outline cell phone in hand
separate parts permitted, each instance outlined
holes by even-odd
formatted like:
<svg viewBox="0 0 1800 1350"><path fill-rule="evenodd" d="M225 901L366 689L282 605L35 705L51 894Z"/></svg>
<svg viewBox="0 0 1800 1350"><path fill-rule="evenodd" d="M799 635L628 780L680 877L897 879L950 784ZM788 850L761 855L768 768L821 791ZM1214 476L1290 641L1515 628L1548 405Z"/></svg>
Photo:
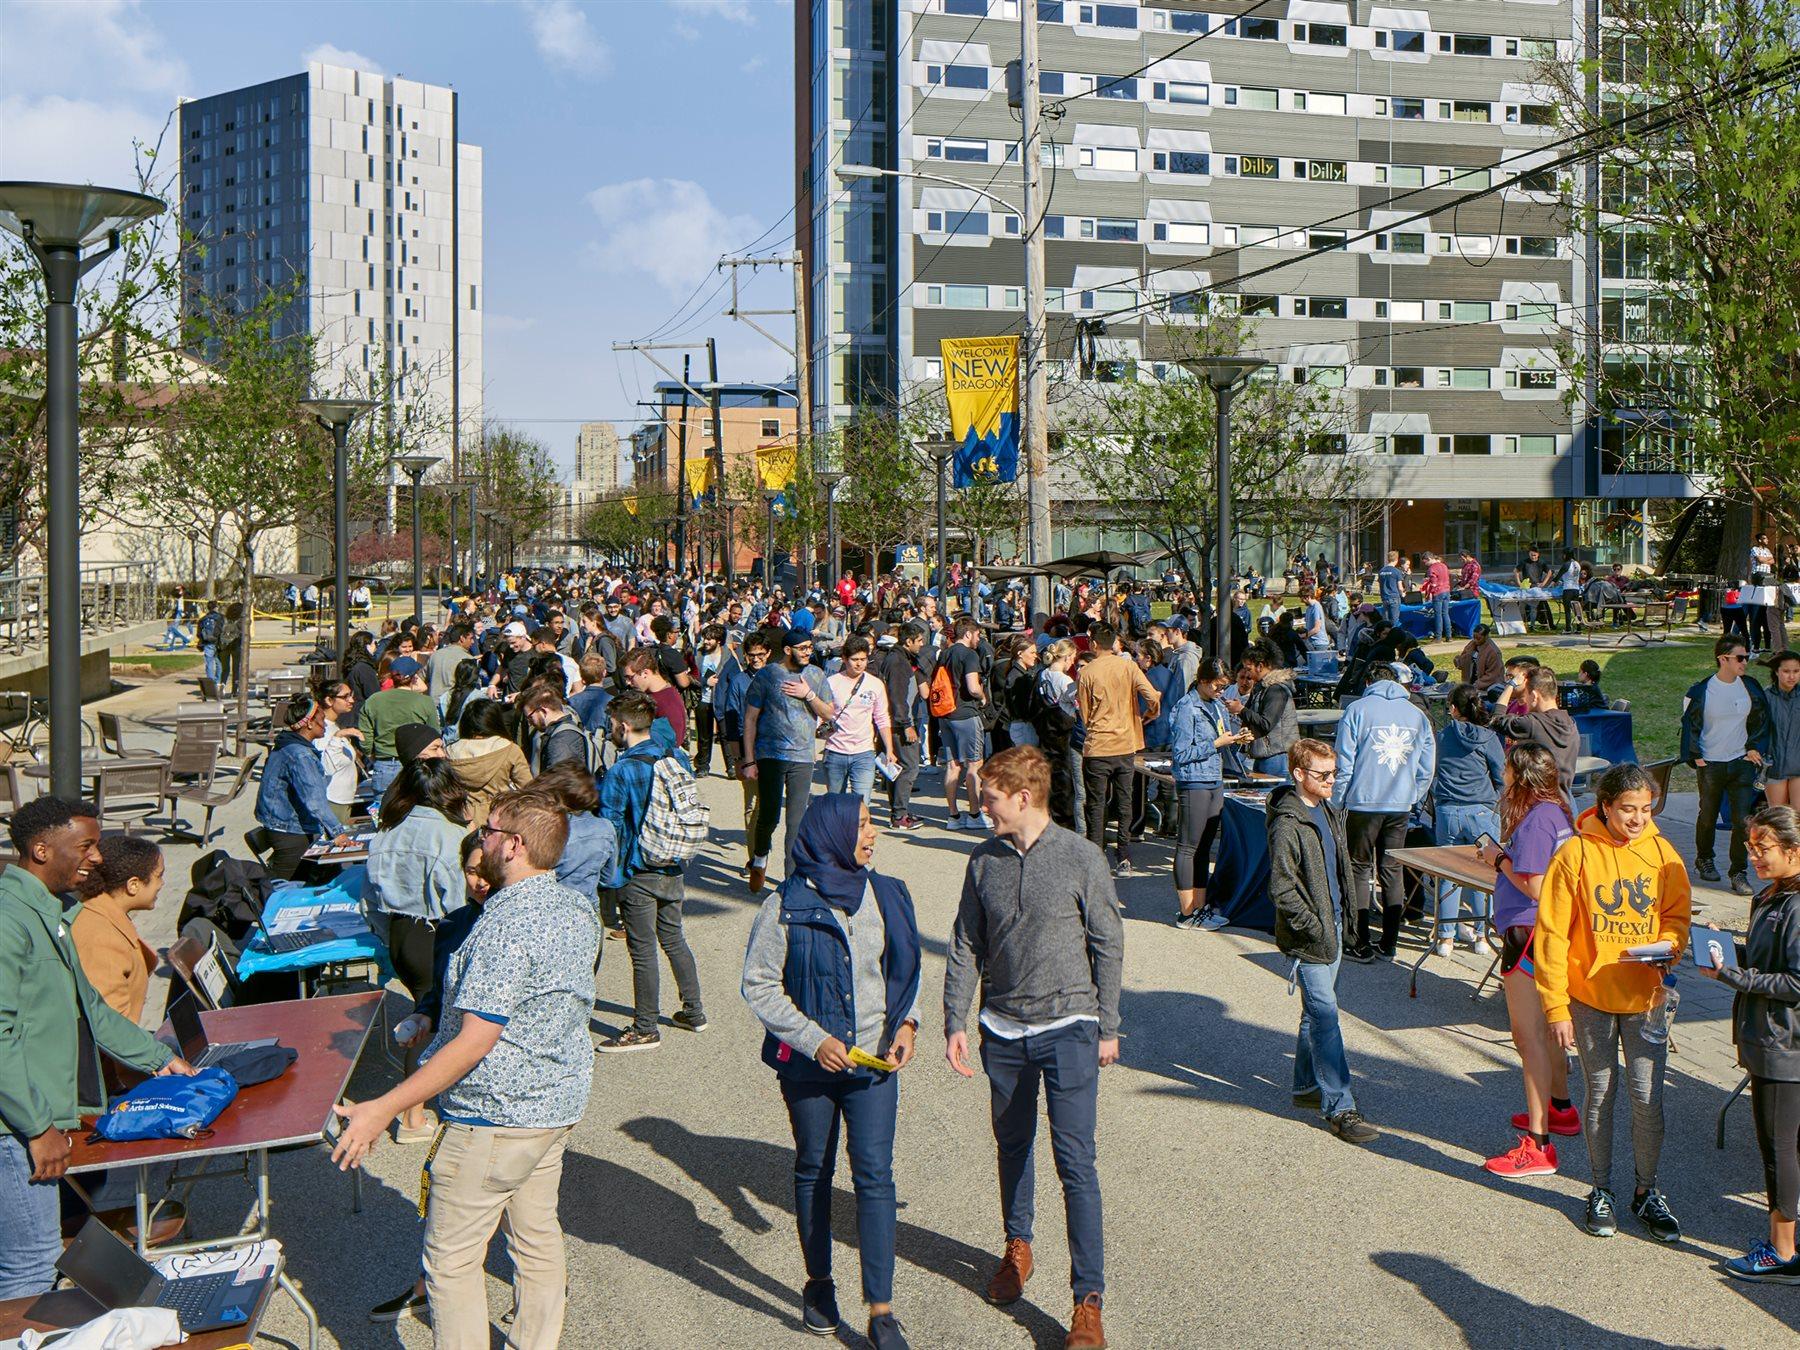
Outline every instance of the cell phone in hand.
<svg viewBox="0 0 1800 1350"><path fill-rule="evenodd" d="M1496 860L1506 857L1506 852L1491 835L1484 832L1478 836L1478 846L1486 853L1492 854Z"/></svg>

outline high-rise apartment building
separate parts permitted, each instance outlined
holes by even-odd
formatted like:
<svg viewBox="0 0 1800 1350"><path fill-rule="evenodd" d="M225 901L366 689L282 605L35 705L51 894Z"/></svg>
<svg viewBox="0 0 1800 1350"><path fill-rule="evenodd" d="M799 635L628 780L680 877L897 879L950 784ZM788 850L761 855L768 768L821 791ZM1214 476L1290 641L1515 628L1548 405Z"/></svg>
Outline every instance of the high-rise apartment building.
<svg viewBox="0 0 1800 1350"><path fill-rule="evenodd" d="M613 425L607 422L582 423L578 431L575 464L575 483L598 497L613 493L620 484L621 455L619 437Z"/></svg>
<svg viewBox="0 0 1800 1350"><path fill-rule="evenodd" d="M835 422L859 402L911 395L941 377L941 338L1023 331L1024 271L1020 215L975 190L1018 204L1020 122L1008 99L1006 66L1021 55L1020 4L1036 19L1046 120L1043 146L1049 354L1053 381L1078 378L1073 345L1078 320L1103 320L1093 351L1107 377L1157 378L1159 315L1182 323L1183 296L1207 287L1235 297L1276 377L1336 389L1347 430L1332 450L1366 457L1363 492L1386 503L1361 531L1357 552L1462 548L1503 564L1534 540L1606 545L1609 523L1649 498L1694 495L1683 475L1628 472L1570 412L1559 349L1571 307L1599 301L1559 200L1555 117L1539 63L1578 59L1582 7L1567 0L1422 0L1405 8L1321 0L1216 3L1200 0L824 0L797 7L797 177L809 280L815 418ZM1081 511L1061 511L1054 547L1132 546ZM1456 195L1521 175L1516 185L1451 210ZM841 164L875 165L899 177L840 181ZM1243 561L1266 567L1275 546L1245 539ZM1318 251L1291 266L1240 282L1241 274Z"/></svg>
<svg viewBox="0 0 1800 1350"><path fill-rule="evenodd" d="M450 88L315 62L304 73L180 104L180 207L183 227L201 244L185 261L184 298L246 304L268 288L299 284L285 323L291 332L310 331L328 368L318 382L323 393L379 394L407 408L414 422L431 430L422 448L450 461L479 438L482 422L482 153L458 138L458 95Z"/></svg>

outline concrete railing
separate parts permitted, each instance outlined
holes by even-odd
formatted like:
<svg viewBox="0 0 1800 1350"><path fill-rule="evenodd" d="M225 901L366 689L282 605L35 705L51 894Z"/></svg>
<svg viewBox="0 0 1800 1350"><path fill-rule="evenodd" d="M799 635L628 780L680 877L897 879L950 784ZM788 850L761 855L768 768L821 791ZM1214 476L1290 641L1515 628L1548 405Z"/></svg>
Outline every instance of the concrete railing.
<svg viewBox="0 0 1800 1350"><path fill-rule="evenodd" d="M156 565L148 561L83 566L81 570L81 620L83 633L96 634L151 622L159 617ZM49 600L47 579L39 574L0 577L0 653L18 654L38 648L45 643Z"/></svg>

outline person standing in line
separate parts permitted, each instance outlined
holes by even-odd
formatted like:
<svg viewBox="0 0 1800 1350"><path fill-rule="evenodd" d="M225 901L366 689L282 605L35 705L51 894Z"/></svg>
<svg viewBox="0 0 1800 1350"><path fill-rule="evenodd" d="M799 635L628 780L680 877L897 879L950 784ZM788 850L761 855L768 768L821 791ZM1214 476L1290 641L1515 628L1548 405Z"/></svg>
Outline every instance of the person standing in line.
<svg viewBox="0 0 1800 1350"><path fill-rule="evenodd" d="M753 679L745 698L744 737L741 776L758 784L756 817L747 876L749 894L759 894L765 885L768 856L776 825L785 809L788 821L784 836L784 864L791 869L793 842L811 790L819 723L836 715L825 673L811 664L813 641L805 632L790 634L779 661L772 660Z"/></svg>
<svg viewBox="0 0 1800 1350"><path fill-rule="evenodd" d="M1426 575L1420 589L1432 607L1434 640L1447 641L1453 637L1450 612L1451 582L1449 570L1442 557L1434 553L1426 553Z"/></svg>
<svg viewBox="0 0 1800 1350"><path fill-rule="evenodd" d="M1771 670L1772 682L1767 692L1770 726L1770 752L1765 769L1765 793L1770 806L1789 805L1800 807L1800 653L1784 649L1768 657L1764 664Z"/></svg>
<svg viewBox="0 0 1800 1350"><path fill-rule="evenodd" d="M1750 821L1750 849L1756 856L1759 875L1768 883L1752 904L1748 932L1737 965L1699 964L1700 973L1737 991L1733 1006L1733 1035L1739 1063L1750 1075L1752 1112L1764 1169L1769 1217L1769 1239L1756 1243L1745 1256L1722 1263L1727 1275L1752 1282L1800 1284L1800 1255L1796 1251L1796 1215L1800 1210L1800 818L1790 806L1760 810Z"/></svg>
<svg viewBox="0 0 1800 1350"><path fill-rule="evenodd" d="M1759 682L1745 673L1749 651L1744 640L1730 635L1715 642L1716 674L1691 686L1684 697L1681 729L1680 758L1696 770L1698 799L1695 827L1695 873L1702 881L1715 885L1721 880L1715 862L1716 825L1722 802L1728 804L1732 823L1729 844L1730 886L1736 894L1749 895L1746 824L1752 808L1757 775L1772 747L1769 701Z"/></svg>
<svg viewBox="0 0 1800 1350"><path fill-rule="evenodd" d="M49 1292L56 1280L55 1262L63 1250L59 1191L80 1122L81 1027L108 1058L146 1074L192 1074L192 1068L159 1041L107 1005L83 971L80 955L65 919L62 896L80 886L101 863L99 819L91 804L45 795L20 806L10 817L7 833L18 860L0 869L0 1050L0 1226L0 1299L26 1298Z"/></svg>
<svg viewBox="0 0 1800 1350"><path fill-rule="evenodd" d="M1099 1070L1118 1060L1124 930L1104 856L1091 842L1052 822L1047 808L1050 765L1037 747L1014 747L989 761L982 794L994 831L970 856L951 941L944 994L946 1058L954 1072L972 1079L966 1023L970 999L980 988L981 1061L990 1083L991 1113L998 1154L1005 1253L985 1292L990 1301L1003 1305L1018 1301L1033 1270L1034 1150L1040 1082L1047 1096L1052 1148L1066 1203L1074 1310L1065 1350L1103 1350L1103 1223L1095 1152Z"/></svg>
<svg viewBox="0 0 1800 1350"><path fill-rule="evenodd" d="M900 772L888 783L889 823L894 828L910 830L919 828L924 822L911 811L911 795L920 771L921 737L915 713L923 681L918 663L926 638L924 627L912 622L899 625L893 645L881 648L872 666L887 688L895 750Z"/></svg>
<svg viewBox="0 0 1800 1350"><path fill-rule="evenodd" d="M1395 956L1404 903L1404 871L1394 852L1404 847L1410 814L1433 786L1437 747L1427 715L1412 703L1402 679L1407 669L1399 664L1375 666L1366 693L1346 709L1336 736L1336 775L1332 803L1345 811L1349 851L1353 864L1356 936L1345 955L1363 964ZM1378 946L1371 944L1371 914L1379 907L1381 928Z"/></svg>
<svg viewBox="0 0 1800 1350"><path fill-rule="evenodd" d="M836 714L825 742L825 789L827 793L851 792L866 803L872 794L876 769L876 746L878 739L890 770L898 772L892 738L889 705L885 683L869 669L870 645L868 638L856 634L844 640L842 669L827 677Z"/></svg>
<svg viewBox="0 0 1800 1350"><path fill-rule="evenodd" d="M1076 681L1077 704L1085 732L1082 755L1087 836L1104 857L1106 820L1110 801L1118 821L1115 875L1129 877L1136 753L1145 748L1144 719L1158 716L1162 697L1135 661L1118 652L1118 634L1104 623L1090 630L1096 656L1082 667Z"/></svg>
<svg viewBox="0 0 1800 1350"><path fill-rule="evenodd" d="M273 846L266 867L271 877L292 881L309 846L341 837L341 826L329 799L323 763L313 744L324 732L324 708L305 693L288 701L284 728L279 732L264 767L255 805L255 818L273 837Z"/></svg>
<svg viewBox="0 0 1800 1350"><path fill-rule="evenodd" d="M767 634L760 630L754 630L744 635L738 649L729 651L720 669L714 700L714 711L717 718L729 776L740 784L743 799L744 843L747 864L753 842L757 784L742 774L744 749L743 722L746 700L751 681L767 662L772 644Z"/></svg>
<svg viewBox="0 0 1800 1350"><path fill-rule="evenodd" d="M623 921L633 974L634 1020L631 1028L598 1044L597 1051L610 1053L657 1049L660 1045L657 947L669 961L683 1006L670 1019L675 1026L698 1034L707 1028L697 966L682 929L685 879L682 865L658 866L645 862L639 840L649 806L656 762L669 756L691 773L685 751L656 744L649 733L656 714L649 698L634 691L615 700L612 709L613 734L621 752L601 784L600 815L613 826L619 846L616 868L609 882Z"/></svg>
<svg viewBox="0 0 1800 1350"><path fill-rule="evenodd" d="M573 762L592 772L600 766L594 746L579 717L551 684L537 684L518 697L516 707L530 731L528 762L533 777L559 764Z"/></svg>
<svg viewBox="0 0 1800 1350"><path fill-rule="evenodd" d="M1226 916L1206 903L1210 855L1224 808L1223 780L1226 757L1248 741L1251 733L1240 728L1220 698L1230 681L1230 670L1215 657L1201 660L1195 685L1177 698L1170 713L1171 769L1179 799L1180 830L1174 858L1174 878L1179 910L1174 926L1214 931L1228 923Z"/></svg>
<svg viewBox="0 0 1800 1350"><path fill-rule="evenodd" d="M401 768L393 736L400 727L414 723L438 729L440 725L437 706L428 695L424 668L413 656L401 656L392 661L388 671L394 687L371 694L359 708L356 724L363 734L365 750L370 759L369 772L372 797L380 799Z"/></svg>
<svg viewBox="0 0 1800 1350"><path fill-rule="evenodd" d="M832 1272L832 1184L840 1128L846 1133L856 1198L863 1299L870 1309L868 1337L877 1350L906 1350L907 1342L892 1309L896 1216L893 1157L900 1071L914 1056L921 971L920 942L912 898L905 884L870 869L878 835L866 802L851 794L825 794L811 802L796 839L794 873L764 902L751 928L742 981L742 994L765 1030L761 1059L777 1074L795 1140L794 1180L795 1214L807 1276L801 1299L806 1330L832 1336L840 1323ZM852 1047L881 1061L881 1066L851 1062Z"/></svg>
<svg viewBox="0 0 1800 1350"><path fill-rule="evenodd" d="M1439 845L1474 845L1483 834L1499 839L1502 821L1496 809L1505 773L1504 751L1499 738L1489 726L1489 715L1476 688L1464 683L1451 690L1449 701L1450 719L1438 733L1434 785L1434 838ZM1435 955L1448 958L1457 942L1463 943L1480 958L1494 955L1487 938L1488 897L1482 890L1439 881L1435 933ZM1468 921L1461 919L1461 906L1468 908Z"/></svg>
<svg viewBox="0 0 1800 1350"><path fill-rule="evenodd" d="M1540 551L1535 544L1528 548L1526 558L1515 567L1515 583L1523 589L1532 590L1546 589L1550 583L1551 571L1549 563L1540 557ZM1547 600L1539 600L1534 605L1535 614L1531 621L1536 624L1544 631L1550 631L1555 623Z"/></svg>
<svg viewBox="0 0 1800 1350"><path fill-rule="evenodd" d="M1568 1055L1554 1051L1536 983L1533 943L1544 879L1554 856L1576 833L1569 806L1558 785L1554 761L1541 745L1516 745L1507 753L1500 819L1506 851L1497 853L1478 843L1477 852L1482 861L1497 868L1493 905L1494 923L1502 936L1501 974L1512 1037L1521 1059L1527 1110L1513 1115L1512 1126L1520 1132L1516 1147L1485 1162L1487 1171L1509 1178L1555 1173L1559 1160L1549 1134L1569 1137L1581 1134L1581 1119L1568 1094Z"/></svg>
<svg viewBox="0 0 1800 1350"><path fill-rule="evenodd" d="M1402 554L1397 550L1389 550L1386 562L1377 575L1378 589L1381 613L1390 624L1398 624L1407 576L1402 564Z"/></svg>
<svg viewBox="0 0 1800 1350"><path fill-rule="evenodd" d="M934 672L933 712L937 717L948 757L945 773L946 829L957 830L987 828L980 809L980 778L984 752L984 730L982 711L988 697L979 647L983 630L973 618L956 619L950 645L941 656L941 667L947 675L953 705L942 711ZM965 784L969 812L958 813L958 801Z"/></svg>
<svg viewBox="0 0 1800 1350"><path fill-rule="evenodd" d="M1584 1130L1592 1177L1583 1226L1594 1236L1611 1236L1617 1229L1611 1170L1618 1063L1622 1048L1630 1102L1635 1184L1631 1210L1654 1240L1676 1242L1682 1230L1656 1183L1664 1130L1662 1095L1668 1045L1665 975L1688 946L1692 896L1686 868L1651 819L1656 789L1645 770L1627 762L1608 769L1596 786L1596 805L1576 820L1577 838L1560 847L1543 879L1533 951L1537 985L1555 1053L1577 1053L1586 1087ZM1631 948L1667 942L1668 958L1654 964L1621 960Z"/></svg>
<svg viewBox="0 0 1800 1350"><path fill-rule="evenodd" d="M457 666L473 659L474 632L470 625L461 621L449 625L439 646L431 655L427 663L428 692L434 700L440 699L453 687Z"/></svg>
<svg viewBox="0 0 1800 1350"><path fill-rule="evenodd" d="M1254 772L1279 776L1287 773L1287 753L1299 734L1298 713L1294 698L1293 672L1281 668L1273 648L1264 641L1252 642L1244 651L1241 672L1252 686L1248 695L1243 694L1241 682L1238 691L1227 691L1226 707L1253 736L1243 749Z"/></svg>
<svg viewBox="0 0 1800 1350"><path fill-rule="evenodd" d="M435 1350L487 1350L492 1336L483 1268L490 1238L505 1219L518 1308L508 1341L519 1350L552 1350L562 1341L568 1272L557 1200L568 1138L584 1113L591 1090L594 1056L589 1031L600 930L594 906L555 879L553 870L567 840L566 815L547 793L512 792L495 799L481 834L480 870L493 888L468 936L449 961L437 1030L419 1068L383 1096L334 1108L345 1121L331 1160L345 1170L360 1164L396 1116L435 1098L443 1128L431 1158L424 1242L424 1262Z"/></svg>

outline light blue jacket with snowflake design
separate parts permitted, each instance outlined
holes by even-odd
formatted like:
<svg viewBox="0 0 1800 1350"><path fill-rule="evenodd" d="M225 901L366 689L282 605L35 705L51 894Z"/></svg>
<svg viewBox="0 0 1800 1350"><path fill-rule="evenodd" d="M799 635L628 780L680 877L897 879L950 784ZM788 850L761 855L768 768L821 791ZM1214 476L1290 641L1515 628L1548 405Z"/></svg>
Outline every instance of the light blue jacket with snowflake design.
<svg viewBox="0 0 1800 1350"><path fill-rule="evenodd" d="M1436 765L1436 741L1427 715L1409 700L1408 690L1393 680L1371 682L1366 693L1347 707L1339 723L1336 741L1337 774L1332 801L1345 810L1389 814L1409 812L1431 789Z"/></svg>

